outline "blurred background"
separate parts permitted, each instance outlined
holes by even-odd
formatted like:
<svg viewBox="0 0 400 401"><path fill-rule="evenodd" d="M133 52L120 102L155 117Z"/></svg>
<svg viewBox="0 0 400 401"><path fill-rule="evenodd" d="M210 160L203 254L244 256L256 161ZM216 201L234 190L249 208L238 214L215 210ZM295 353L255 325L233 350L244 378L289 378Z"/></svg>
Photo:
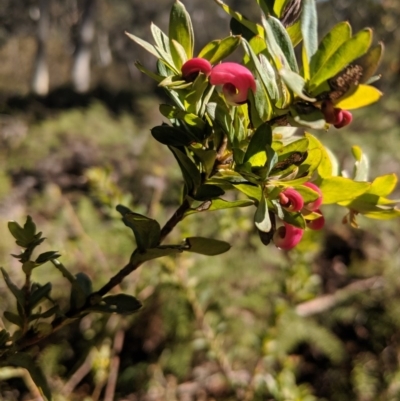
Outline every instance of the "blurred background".
<svg viewBox="0 0 400 401"><path fill-rule="evenodd" d="M170 400L383 401L400 400L400 222L359 219L359 231L342 225L345 209L324 207L327 223L323 232L309 232L298 248L287 254L261 244L252 224L253 208L237 209L189 216L175 230L168 242L192 235L212 236L232 243L230 252L214 258L186 255L149 262L125 280L119 290L137 296L145 306L132 317L90 315L50 337L33 350L50 383L55 400L112 400L147 401ZM29 213L47 238L40 251L59 250L62 262L74 273L82 271L91 276L96 289L126 264L134 245L132 236L114 210L118 202L164 223L178 205L183 180L171 154L152 138L149 129L162 122L157 105L168 100L152 81L135 69L135 59L154 70L155 60L123 35L125 30L150 41L150 22L167 32L171 0L144 1L136 0L0 0L0 263L21 286L23 279L18 262L9 255L19 252L6 228L9 219L23 223ZM337 155L344 170L351 168L351 146L357 144L368 154L371 164L371 177L400 170L400 4L398 0L330 0L318 2L320 32L321 36L338 21L349 20L355 32L366 26L374 28L375 41L384 41L387 50L379 72L383 75L377 86L386 94L378 104L355 112L353 125L344 129L316 133ZM209 41L229 35L229 19L212 0L187 0L185 4L193 20L197 52ZM0 368L0 399L9 401L41 399L24 370ZM69 290L63 277L48 264L34 270L35 282L53 281L52 297L68 303ZM232 0L227 3L253 20L259 19L255 0ZM1 312L15 307L1 280ZM0 325L14 331L12 324L0 317Z"/></svg>

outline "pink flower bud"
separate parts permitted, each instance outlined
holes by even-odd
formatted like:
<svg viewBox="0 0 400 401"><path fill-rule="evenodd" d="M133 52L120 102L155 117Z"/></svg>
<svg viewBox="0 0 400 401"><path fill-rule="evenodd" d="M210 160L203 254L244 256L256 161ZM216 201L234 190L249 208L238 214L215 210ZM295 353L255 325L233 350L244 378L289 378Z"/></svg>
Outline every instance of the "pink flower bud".
<svg viewBox="0 0 400 401"><path fill-rule="evenodd" d="M316 211L321 205L323 201L323 198L322 193L318 186L310 182L307 182L303 184L303 185L311 189L316 192L320 195L315 201L307 203L305 206L308 210L312 211Z"/></svg>
<svg viewBox="0 0 400 401"><path fill-rule="evenodd" d="M251 72L245 67L237 63L231 62L226 62L218 65L213 68L210 75L210 83L213 85L223 85L222 91L227 102L233 105L238 105L246 102L249 88L254 92L256 89L256 85L255 80Z"/></svg>
<svg viewBox="0 0 400 401"><path fill-rule="evenodd" d="M351 123L353 118L351 112L350 112L346 110L341 110L341 117L342 117L340 121L334 124L335 128L337 128L338 129L348 125Z"/></svg>
<svg viewBox="0 0 400 401"><path fill-rule="evenodd" d="M321 230L324 226L325 222L325 218L322 214L322 212L318 209L314 211L322 215L321 216L314 220L306 220L306 223L307 227L313 230Z"/></svg>
<svg viewBox="0 0 400 401"><path fill-rule="evenodd" d="M352 115L349 111L340 109L341 108L335 108L331 100L325 100L321 106L321 110L324 115L326 122L335 126L335 128L341 128L351 123L352 119Z"/></svg>
<svg viewBox="0 0 400 401"><path fill-rule="evenodd" d="M284 226L279 227L274 234L273 239L274 244L279 248L283 250L289 250L295 247L300 241L303 235L304 231L303 229L294 226L284 222Z"/></svg>
<svg viewBox="0 0 400 401"><path fill-rule="evenodd" d="M301 196L297 191L291 188L287 188L279 194L279 200L280 204L288 210L294 212L299 211L303 208L304 204L303 198Z"/></svg>
<svg viewBox="0 0 400 401"><path fill-rule="evenodd" d="M212 67L209 61L203 58L192 58L184 63L181 69L183 78L189 82L194 81L194 80L200 72L205 74L207 76L211 74Z"/></svg>

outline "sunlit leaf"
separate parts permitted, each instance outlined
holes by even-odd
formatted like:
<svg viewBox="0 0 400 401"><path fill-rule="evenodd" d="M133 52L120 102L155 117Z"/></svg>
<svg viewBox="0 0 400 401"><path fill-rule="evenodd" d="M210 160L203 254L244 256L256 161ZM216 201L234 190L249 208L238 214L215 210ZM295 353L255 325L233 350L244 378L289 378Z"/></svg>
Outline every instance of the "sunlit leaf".
<svg viewBox="0 0 400 401"><path fill-rule="evenodd" d="M341 71L354 60L366 53L371 44L372 38L372 30L367 28L359 32L345 42L332 54L315 74L311 78L309 86L311 91L312 90L324 82L333 77Z"/></svg>
<svg viewBox="0 0 400 401"><path fill-rule="evenodd" d="M319 45L318 49L311 59L310 66L310 74L313 75L317 73L325 64L341 45L348 40L351 36L351 26L346 20L345 22L341 22L334 26L324 37Z"/></svg>
<svg viewBox="0 0 400 401"><path fill-rule="evenodd" d="M338 177L329 177L322 180L319 186L323 194L323 204L328 204L337 203L348 200L354 199L359 196L366 192L370 187L372 183L366 182L360 182L354 181L348 178L342 177L336 176Z"/></svg>
<svg viewBox="0 0 400 401"><path fill-rule="evenodd" d="M325 178L332 176L335 173L333 169L333 165L331 159L327 150L323 144L314 136L308 133L305 134L305 135L309 142L309 149L318 149L321 153L321 160L318 166L317 171L320 177Z"/></svg>
<svg viewBox="0 0 400 401"><path fill-rule="evenodd" d="M292 71L282 68L279 73L285 83L296 95L305 100L311 102L315 101L315 98L310 98L312 97L307 96L305 92L306 82L303 77L296 73Z"/></svg>
<svg viewBox="0 0 400 401"><path fill-rule="evenodd" d="M257 208L256 212L254 216L254 221L257 228L259 230L265 233L266 233L270 232L272 228L272 224L270 219L268 206L267 199L262 195L258 205Z"/></svg>
<svg viewBox="0 0 400 401"><path fill-rule="evenodd" d="M367 181L368 179L369 167L369 161L367 157L358 146L353 146L352 149L352 153L356 160L355 162L353 175L353 179L356 181Z"/></svg>
<svg viewBox="0 0 400 401"><path fill-rule="evenodd" d="M381 92L373 86L360 84L362 85L357 85L354 89L350 91L336 103L335 106L342 109L349 110L360 108L369 105L378 101L382 95L382 92Z"/></svg>
<svg viewBox="0 0 400 401"><path fill-rule="evenodd" d="M216 3L229 15L233 18L235 19L247 28L251 30L255 35L259 35L263 36L264 35L264 31L262 27L261 26L250 21L244 17L239 13L231 9L228 5L224 3L220 0L215 0Z"/></svg>
<svg viewBox="0 0 400 401"><path fill-rule="evenodd" d="M318 21L316 9L316 4L315 0L302 0L301 25L301 29L303 40L304 53L303 62L304 68L307 72L306 75L308 75L309 67L310 62L313 55L317 52L318 46L318 36L317 23Z"/></svg>
<svg viewBox="0 0 400 401"><path fill-rule="evenodd" d="M210 61L211 64L216 64L230 55L240 45L241 37L239 36L230 36L220 40L215 40L207 44L199 53L198 57L204 58Z"/></svg>
<svg viewBox="0 0 400 401"><path fill-rule="evenodd" d="M293 46L290 38L286 30L278 19L270 16L266 18L266 20L270 27L275 37L275 40L285 56L291 71L298 72L298 68Z"/></svg>
<svg viewBox="0 0 400 401"><path fill-rule="evenodd" d="M175 0L171 9L170 15L169 26L169 38L171 42L176 41L182 48L186 55L187 59L191 59L193 57L194 41L194 36L193 29L190 17L186 10L185 6L178 0ZM177 60L181 60L181 56L177 52L176 46L170 46L173 59L178 66Z"/></svg>

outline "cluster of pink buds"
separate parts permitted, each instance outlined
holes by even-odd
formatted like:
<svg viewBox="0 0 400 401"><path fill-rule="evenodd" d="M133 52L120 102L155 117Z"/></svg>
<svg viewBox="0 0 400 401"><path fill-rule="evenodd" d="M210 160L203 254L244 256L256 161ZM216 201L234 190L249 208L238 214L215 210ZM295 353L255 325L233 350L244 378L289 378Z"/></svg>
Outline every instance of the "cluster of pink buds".
<svg viewBox="0 0 400 401"><path fill-rule="evenodd" d="M325 220L319 208L322 203L322 194L319 188L313 183L308 182L303 185L318 193L319 197L315 201L305 204L303 199L299 192L292 188L287 188L279 194L279 201L281 206L292 212L301 211L306 221L307 227L313 230L320 230L324 226ZM274 242L277 247L284 250L289 250L295 247L300 241L304 233L304 230L287 223L283 222L284 225L278 228L275 233L273 239ZM314 212L321 216L312 220L307 220L307 216Z"/></svg>
<svg viewBox="0 0 400 401"><path fill-rule="evenodd" d="M341 128L348 125L352 122L352 115L349 111L334 107L332 101L328 100L322 103L321 110L324 115L326 122L330 124L333 124L335 128Z"/></svg>
<svg viewBox="0 0 400 401"><path fill-rule="evenodd" d="M193 81L200 72L210 77L210 83L213 85L223 85L222 90L223 93L227 102L233 105L239 105L244 103L247 101L248 91L250 89L254 92L256 89L256 85L254 77L248 69L240 64L232 62L227 62L219 64L214 67L210 64L208 60L201 58L193 58L184 63L181 70L183 78L187 81Z"/></svg>

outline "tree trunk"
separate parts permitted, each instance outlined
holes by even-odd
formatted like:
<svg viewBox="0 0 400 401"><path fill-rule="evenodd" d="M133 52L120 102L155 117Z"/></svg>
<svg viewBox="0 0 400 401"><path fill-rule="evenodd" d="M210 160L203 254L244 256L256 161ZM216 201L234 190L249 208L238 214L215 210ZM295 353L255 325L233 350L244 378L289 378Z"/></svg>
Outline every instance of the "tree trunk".
<svg viewBox="0 0 400 401"><path fill-rule="evenodd" d="M72 81L75 92L84 93L88 91L90 86L90 67L92 44L94 39L95 29L95 17L94 19L96 4L96 0L86 0L84 6L81 22L79 28L77 44L72 69Z"/></svg>
<svg viewBox="0 0 400 401"><path fill-rule="evenodd" d="M37 95L44 96L48 94L49 88L49 73L47 61L47 42L49 34L50 19L49 10L49 6L50 0L40 0L39 9L40 14L39 16L37 34L37 50L34 63L33 72L31 83L31 91Z"/></svg>

